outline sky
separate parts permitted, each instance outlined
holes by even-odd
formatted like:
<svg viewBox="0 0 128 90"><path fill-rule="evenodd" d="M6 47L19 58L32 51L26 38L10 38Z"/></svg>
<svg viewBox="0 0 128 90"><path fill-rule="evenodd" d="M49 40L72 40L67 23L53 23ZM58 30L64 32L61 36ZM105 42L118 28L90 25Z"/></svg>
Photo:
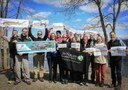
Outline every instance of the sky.
<svg viewBox="0 0 128 90"><path fill-rule="evenodd" d="M24 4L22 6L22 10L31 12L31 14L25 12L21 14L19 18L23 19L27 19L31 22L35 20L49 20L49 27L54 23L64 23L69 29L78 30L82 30L86 27L96 23L99 19L99 17L92 19L97 16L98 16L98 10L96 6L93 3L85 5L86 3L86 2L81 4L76 11L76 14L74 15L69 15L65 16L65 12L62 12L64 7L63 7L62 3L65 3L65 0L28 0L24 0ZM122 6L120 15L119 16L116 29L117 36L123 38L128 38L128 7ZM112 0L103 0L103 7L102 9L105 16L108 12L111 12L111 9L109 5L111 4ZM97 28L93 29L91 29L89 30L100 32L98 33L102 33L102 32L101 28ZM111 30L109 26L107 29L107 33L109 34L110 30ZM33 33L36 35L35 33L39 30L35 29L34 28ZM13 11L9 14L12 15L14 13ZM15 2L16 4L18 0L14 0ZM111 21L107 21L105 22L109 22ZM10 36L10 32L11 32L10 30L9 34ZM88 30L88 28L85 29ZM12 8L14 7L9 7ZM19 32L21 32L20 30ZM67 1L69 0L66 0Z"/></svg>

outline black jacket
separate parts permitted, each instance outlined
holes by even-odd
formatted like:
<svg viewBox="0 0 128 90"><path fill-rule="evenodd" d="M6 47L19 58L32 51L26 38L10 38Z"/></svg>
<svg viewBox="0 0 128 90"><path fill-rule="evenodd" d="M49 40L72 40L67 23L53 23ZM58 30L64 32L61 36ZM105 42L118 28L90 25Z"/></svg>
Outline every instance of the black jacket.
<svg viewBox="0 0 128 90"><path fill-rule="evenodd" d="M12 55L16 55L17 53L16 44L12 42L15 40L19 41L17 40L19 40L19 36L14 36L16 37L12 36L9 43L9 47L10 57Z"/></svg>
<svg viewBox="0 0 128 90"><path fill-rule="evenodd" d="M94 43L94 45L95 45L97 41L94 39L93 40L89 39L88 42L87 46L90 47L91 47L91 41L95 42Z"/></svg>
<svg viewBox="0 0 128 90"><path fill-rule="evenodd" d="M38 38L34 37L34 36L31 31L31 28L29 28L29 33L28 34L31 38L33 41L43 41L47 39L48 37L48 31L46 27L45 29L45 34L43 38Z"/></svg>
<svg viewBox="0 0 128 90"><path fill-rule="evenodd" d="M109 41L107 47L108 45L108 50L112 48L111 47L117 46L121 46L120 40L116 39L113 41L111 40ZM109 52L110 60L121 60L121 56L111 56L111 52L110 54Z"/></svg>

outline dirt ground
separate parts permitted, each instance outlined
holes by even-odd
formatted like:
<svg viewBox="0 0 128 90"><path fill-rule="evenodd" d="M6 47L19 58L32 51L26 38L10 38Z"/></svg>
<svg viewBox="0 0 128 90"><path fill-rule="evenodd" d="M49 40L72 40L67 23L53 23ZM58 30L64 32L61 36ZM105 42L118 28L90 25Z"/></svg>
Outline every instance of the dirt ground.
<svg viewBox="0 0 128 90"><path fill-rule="evenodd" d="M8 74L9 70L8 70L1 72L0 73L0 90L116 90L113 88L109 88L108 85L111 84L110 71L108 67L107 74L106 86L102 87L96 87L94 84L88 83L87 82L88 86L81 86L75 83L62 84L59 82L55 83L51 82L53 83L49 83L48 78L48 73L45 74L45 80L44 82L40 82L39 79L37 82L33 82L30 84L32 85L27 85L26 83L22 82L21 83L17 85L13 85L14 81L12 81L9 85L8 82ZM121 82L123 82L121 90L128 90L128 78L127 76L123 76L123 81ZM31 80L32 82L32 78Z"/></svg>

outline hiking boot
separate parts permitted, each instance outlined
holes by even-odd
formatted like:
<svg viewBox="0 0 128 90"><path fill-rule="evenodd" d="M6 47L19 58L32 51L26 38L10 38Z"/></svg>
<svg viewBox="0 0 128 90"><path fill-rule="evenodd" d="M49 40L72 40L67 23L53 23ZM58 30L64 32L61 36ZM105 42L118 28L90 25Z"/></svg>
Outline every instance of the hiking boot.
<svg viewBox="0 0 128 90"><path fill-rule="evenodd" d="M37 78L35 78L34 77L33 82L36 82L37 80Z"/></svg>
<svg viewBox="0 0 128 90"><path fill-rule="evenodd" d="M40 78L40 82L44 82L44 79L42 78Z"/></svg>

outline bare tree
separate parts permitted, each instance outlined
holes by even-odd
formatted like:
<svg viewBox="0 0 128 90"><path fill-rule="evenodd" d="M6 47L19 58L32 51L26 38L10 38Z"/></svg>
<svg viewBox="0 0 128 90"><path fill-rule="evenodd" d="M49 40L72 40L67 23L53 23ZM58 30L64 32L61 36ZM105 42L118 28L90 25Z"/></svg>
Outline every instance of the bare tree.
<svg viewBox="0 0 128 90"><path fill-rule="evenodd" d="M116 32L115 28L116 30L116 24L119 16L121 12L121 8L123 5L127 6L128 1L127 3L128 0L113 0L113 2L111 6L110 5L111 9L111 12L107 14L109 15L105 15L108 17L109 16L111 18L112 22L112 24L108 23L106 26L110 25L111 28L112 26L112 31ZM127 8L128 10L128 7Z"/></svg>
<svg viewBox="0 0 128 90"><path fill-rule="evenodd" d="M0 18L6 18L11 17L9 18L14 18L18 19L20 15L23 11L26 12L24 11L26 10L22 10L23 0L0 0ZM4 41L1 37L1 36L6 35L7 35L7 30L4 30L4 28L0 27L0 68L1 68L1 65L3 69L7 69L8 67L8 55L9 57L8 52L8 48L2 48L2 42L4 45L4 47L9 45L8 44L8 43ZM12 11L13 13L15 15L12 15ZM13 16L8 16L11 15ZM3 59L1 59L2 58L3 56Z"/></svg>
<svg viewBox="0 0 128 90"><path fill-rule="evenodd" d="M106 44L108 40L108 38L106 30L107 26L110 26L113 32L114 30L115 32L116 23L121 10L121 6L124 1L126 2L127 1L128 1L128 0L117 0L113 0L113 2L111 6L112 7L112 11L106 15L104 15L102 8L103 4L103 0L68 0L68 2L64 5L65 11L65 12L69 14L69 15L74 14L75 10L79 8L79 6L83 4L84 3L84 6L85 5L89 5L87 4L93 3L97 6L98 10L99 17L100 21L99 19L101 26L101 28L102 28L105 39ZM106 24L105 19L109 17L111 17L112 23L113 24L109 23ZM96 26L99 27L100 27L100 26ZM85 4L84 2L86 2Z"/></svg>

